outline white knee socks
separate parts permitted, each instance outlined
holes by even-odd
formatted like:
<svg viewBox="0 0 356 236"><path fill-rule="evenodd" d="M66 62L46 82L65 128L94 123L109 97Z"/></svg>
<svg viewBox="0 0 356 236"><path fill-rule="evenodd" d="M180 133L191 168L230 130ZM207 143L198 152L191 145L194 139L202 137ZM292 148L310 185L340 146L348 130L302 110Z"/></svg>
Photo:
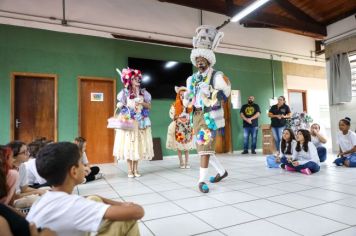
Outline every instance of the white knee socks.
<svg viewBox="0 0 356 236"><path fill-rule="evenodd" d="M211 164L220 175L221 176L225 173L225 169L220 162L216 157L215 155L210 155L209 163Z"/></svg>
<svg viewBox="0 0 356 236"><path fill-rule="evenodd" d="M202 182L206 182L208 175L208 168L204 168L200 167L200 170L199 183Z"/></svg>

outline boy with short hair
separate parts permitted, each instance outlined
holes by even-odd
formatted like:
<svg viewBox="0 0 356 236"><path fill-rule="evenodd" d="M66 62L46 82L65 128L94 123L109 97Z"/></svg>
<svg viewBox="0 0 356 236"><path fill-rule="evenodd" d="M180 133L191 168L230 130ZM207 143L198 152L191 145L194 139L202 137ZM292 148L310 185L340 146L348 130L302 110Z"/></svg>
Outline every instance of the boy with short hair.
<svg viewBox="0 0 356 236"><path fill-rule="evenodd" d="M34 203L27 217L28 221L33 222L39 227L46 227L56 231L59 236L63 235L84 235L89 232L98 232L98 235L139 235L139 230L136 220L143 218L144 212L142 207L133 203L126 203L118 202L97 196L93 197L102 202L92 201L77 195L71 195L75 186L83 182L85 175L84 168L77 145L69 142L60 142L47 145L40 151L36 160L36 164L38 172L53 188Z"/></svg>

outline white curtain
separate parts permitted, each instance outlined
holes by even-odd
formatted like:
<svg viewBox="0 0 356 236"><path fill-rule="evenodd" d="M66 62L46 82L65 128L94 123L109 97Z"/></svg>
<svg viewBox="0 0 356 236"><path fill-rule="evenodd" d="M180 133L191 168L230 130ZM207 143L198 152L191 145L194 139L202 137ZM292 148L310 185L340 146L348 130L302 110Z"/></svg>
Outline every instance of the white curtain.
<svg viewBox="0 0 356 236"><path fill-rule="evenodd" d="M341 54L336 54L331 56L327 62L327 75L329 95L329 105L335 105L340 103L349 102L352 100L351 76L351 69L347 53L343 53Z"/></svg>

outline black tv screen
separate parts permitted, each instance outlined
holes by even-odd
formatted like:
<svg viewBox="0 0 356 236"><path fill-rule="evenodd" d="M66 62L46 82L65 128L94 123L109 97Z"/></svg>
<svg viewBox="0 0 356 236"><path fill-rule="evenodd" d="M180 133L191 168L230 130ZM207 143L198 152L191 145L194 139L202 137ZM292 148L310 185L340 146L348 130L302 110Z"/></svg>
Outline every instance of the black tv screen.
<svg viewBox="0 0 356 236"><path fill-rule="evenodd" d="M146 59L128 57L128 65L130 68L137 69L141 70L142 74L142 79L141 86L146 89L152 95L152 99L175 99L176 95L174 88L176 86L186 86L186 80L192 73L192 63L185 63L174 61L166 61Z"/></svg>

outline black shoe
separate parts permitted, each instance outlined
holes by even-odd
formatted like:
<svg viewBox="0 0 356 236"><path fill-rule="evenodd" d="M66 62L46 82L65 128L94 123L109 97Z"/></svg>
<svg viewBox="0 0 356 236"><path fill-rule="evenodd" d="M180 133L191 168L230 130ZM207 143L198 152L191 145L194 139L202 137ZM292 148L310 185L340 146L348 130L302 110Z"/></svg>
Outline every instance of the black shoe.
<svg viewBox="0 0 356 236"><path fill-rule="evenodd" d="M253 154L257 154L255 150L252 150L251 154L252 153Z"/></svg>
<svg viewBox="0 0 356 236"><path fill-rule="evenodd" d="M215 183L219 182L224 178L228 176L228 173L225 169L225 172L221 177L219 173L214 177L210 177L210 181L211 183Z"/></svg>
<svg viewBox="0 0 356 236"><path fill-rule="evenodd" d="M248 154L248 152L249 151L245 150L240 154Z"/></svg>
<svg viewBox="0 0 356 236"><path fill-rule="evenodd" d="M199 190L203 193L208 193L209 192L209 188L207 184L204 182L200 182L199 185Z"/></svg>
<svg viewBox="0 0 356 236"><path fill-rule="evenodd" d="M285 164L281 164L280 167L283 169L285 169Z"/></svg>

